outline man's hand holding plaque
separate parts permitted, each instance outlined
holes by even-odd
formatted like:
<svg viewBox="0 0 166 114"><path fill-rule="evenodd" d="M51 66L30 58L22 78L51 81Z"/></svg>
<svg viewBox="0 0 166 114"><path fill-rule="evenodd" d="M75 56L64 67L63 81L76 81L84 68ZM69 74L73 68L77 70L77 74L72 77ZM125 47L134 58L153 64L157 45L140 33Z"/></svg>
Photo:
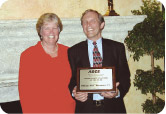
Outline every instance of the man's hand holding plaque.
<svg viewBox="0 0 166 114"><path fill-rule="evenodd" d="M75 91L77 90L77 87L75 87L72 92L74 97L75 97L75 99L79 101L84 102L88 99L88 93L86 92L79 92ZM113 98L117 96L119 91L118 88L118 87L120 83L118 82L116 82L116 91L114 92L108 91L99 93L102 94L100 95L106 98Z"/></svg>
<svg viewBox="0 0 166 114"><path fill-rule="evenodd" d="M113 98L117 96L118 96L119 92L118 87L120 83L118 82L116 82L116 92L102 92L101 95L102 96L106 98Z"/></svg>
<svg viewBox="0 0 166 114"><path fill-rule="evenodd" d="M72 92L76 100L83 102L85 102L88 98L88 93L86 92L76 92L77 88L76 85Z"/></svg>

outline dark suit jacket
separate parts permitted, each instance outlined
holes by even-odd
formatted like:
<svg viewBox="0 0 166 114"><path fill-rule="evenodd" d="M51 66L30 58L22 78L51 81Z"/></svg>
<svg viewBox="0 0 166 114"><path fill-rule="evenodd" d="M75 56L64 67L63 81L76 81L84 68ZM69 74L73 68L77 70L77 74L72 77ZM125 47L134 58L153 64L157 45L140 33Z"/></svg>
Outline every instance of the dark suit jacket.
<svg viewBox="0 0 166 114"><path fill-rule="evenodd" d="M130 73L127 62L125 52L125 48L123 44L112 40L102 38L103 54L103 61L102 66L104 67L108 67L115 66L116 76L116 82L120 82L120 84L118 88L120 92L120 97L118 98L111 98L113 99L104 98L104 109L105 113L125 113L126 111L125 106L123 101L123 97L125 96L128 91L130 87ZM83 41L75 45L68 49L68 56L70 64L72 71L72 77L70 81L69 87L71 94L73 89L76 85L77 81L77 68L82 67L90 67L90 64L88 54L88 46L87 41ZM88 100L85 102L81 102L76 100L76 113L84 113L88 112L89 113L91 112L93 103L92 102L92 94L88 94Z"/></svg>

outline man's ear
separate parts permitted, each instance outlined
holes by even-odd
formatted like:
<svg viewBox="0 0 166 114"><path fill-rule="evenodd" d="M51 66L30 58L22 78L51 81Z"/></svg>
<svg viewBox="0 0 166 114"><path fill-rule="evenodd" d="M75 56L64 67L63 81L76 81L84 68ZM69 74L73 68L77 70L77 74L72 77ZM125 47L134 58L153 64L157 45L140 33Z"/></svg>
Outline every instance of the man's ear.
<svg viewBox="0 0 166 114"><path fill-rule="evenodd" d="M100 26L100 29L104 29L105 23L106 22L102 22Z"/></svg>

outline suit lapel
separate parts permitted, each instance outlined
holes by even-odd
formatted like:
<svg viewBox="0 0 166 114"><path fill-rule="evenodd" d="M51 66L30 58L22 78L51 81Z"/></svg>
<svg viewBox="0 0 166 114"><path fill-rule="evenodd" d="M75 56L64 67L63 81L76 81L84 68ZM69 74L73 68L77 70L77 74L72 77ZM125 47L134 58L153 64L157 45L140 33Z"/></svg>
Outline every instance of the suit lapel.
<svg viewBox="0 0 166 114"><path fill-rule="evenodd" d="M110 65L110 63L112 55L111 50L109 50L110 44L109 47L105 39L102 38L102 42L103 54L103 61L102 66L105 67L109 67Z"/></svg>
<svg viewBox="0 0 166 114"><path fill-rule="evenodd" d="M83 59L80 59L84 61L82 61L83 67L90 67L90 65L88 53L88 46L87 41L88 40L84 41L82 48L82 50L81 54L82 52L81 57Z"/></svg>

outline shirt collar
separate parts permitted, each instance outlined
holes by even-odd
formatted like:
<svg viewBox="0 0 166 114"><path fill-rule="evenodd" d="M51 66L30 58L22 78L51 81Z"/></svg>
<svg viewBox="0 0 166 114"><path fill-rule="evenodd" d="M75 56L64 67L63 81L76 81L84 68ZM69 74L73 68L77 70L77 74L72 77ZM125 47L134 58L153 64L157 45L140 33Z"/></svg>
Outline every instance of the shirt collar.
<svg viewBox="0 0 166 114"><path fill-rule="evenodd" d="M100 38L96 41L97 45L101 45L102 43L102 38ZM89 45L93 45L93 41L87 38L88 44Z"/></svg>

